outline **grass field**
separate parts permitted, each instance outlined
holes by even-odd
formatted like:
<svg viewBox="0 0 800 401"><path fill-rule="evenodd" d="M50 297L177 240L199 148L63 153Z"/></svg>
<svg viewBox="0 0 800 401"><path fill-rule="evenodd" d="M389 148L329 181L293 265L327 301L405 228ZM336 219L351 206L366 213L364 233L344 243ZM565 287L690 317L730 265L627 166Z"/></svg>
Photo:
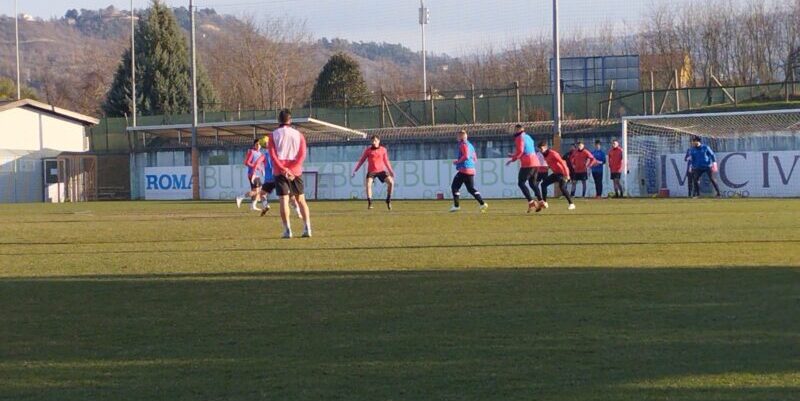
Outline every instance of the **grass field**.
<svg viewBox="0 0 800 401"><path fill-rule="evenodd" d="M227 203L143 202L0 206L0 400L14 400L632 400L797 400L800 388L800 200L661 200L579 201L576 212L567 212L564 201L555 200L545 215L526 215L519 201L491 201L491 212L483 216L472 209L457 215L447 214L447 202L396 202L395 211L366 211L362 202L313 203L315 239L279 240L280 225L275 216L261 218Z"/></svg>

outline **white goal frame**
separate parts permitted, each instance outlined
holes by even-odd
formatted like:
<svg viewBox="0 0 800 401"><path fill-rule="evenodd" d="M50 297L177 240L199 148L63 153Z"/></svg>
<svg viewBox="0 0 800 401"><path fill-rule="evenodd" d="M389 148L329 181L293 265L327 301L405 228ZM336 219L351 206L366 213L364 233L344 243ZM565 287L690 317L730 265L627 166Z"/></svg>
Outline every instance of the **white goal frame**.
<svg viewBox="0 0 800 401"><path fill-rule="evenodd" d="M741 111L723 112L701 113L670 114L650 116L637 116L623 117L621 121L621 145L623 148L623 161L624 165L622 182L624 191L629 191L630 186L629 177L629 170L630 172L628 149L629 141L629 122L653 121L686 118L722 117L743 116L775 115L784 114L800 114L800 109L794 108L792 109L764 110L752 111ZM704 135L689 131L683 131L679 129L675 129L676 132L683 132L689 135Z"/></svg>

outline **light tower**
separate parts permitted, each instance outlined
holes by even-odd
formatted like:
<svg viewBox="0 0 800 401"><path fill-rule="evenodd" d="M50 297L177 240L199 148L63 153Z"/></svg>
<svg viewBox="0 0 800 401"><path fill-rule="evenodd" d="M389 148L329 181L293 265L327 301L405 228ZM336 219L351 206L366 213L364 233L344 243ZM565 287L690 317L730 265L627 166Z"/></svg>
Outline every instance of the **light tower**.
<svg viewBox="0 0 800 401"><path fill-rule="evenodd" d="M430 12L428 8L424 4L424 0L420 0L419 17L419 23L421 27L422 41L422 58L423 80L423 97L426 101L428 99L427 90L428 90L427 81L426 50L426 46L425 27L430 21Z"/></svg>

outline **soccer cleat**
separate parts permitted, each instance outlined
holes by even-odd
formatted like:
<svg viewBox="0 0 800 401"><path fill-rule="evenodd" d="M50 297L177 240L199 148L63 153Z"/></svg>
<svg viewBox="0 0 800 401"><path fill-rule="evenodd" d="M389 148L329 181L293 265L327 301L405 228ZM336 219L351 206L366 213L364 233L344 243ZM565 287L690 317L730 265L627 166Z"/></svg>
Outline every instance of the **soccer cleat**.
<svg viewBox="0 0 800 401"><path fill-rule="evenodd" d="M269 205L265 205L261 212L260 216L262 216L263 217L266 213L270 211L270 207Z"/></svg>
<svg viewBox="0 0 800 401"><path fill-rule="evenodd" d="M457 212L461 210L460 207L456 206L452 206L449 211L450 212L452 213Z"/></svg>
<svg viewBox="0 0 800 401"><path fill-rule="evenodd" d="M575 210L576 208L575 204L569 204L568 209L569 210Z"/></svg>
<svg viewBox="0 0 800 401"><path fill-rule="evenodd" d="M244 198L240 196L237 196L236 199L237 208L241 208L241 205Z"/></svg>
<svg viewBox="0 0 800 401"><path fill-rule="evenodd" d="M258 207L257 208L255 201L252 205L251 203L250 211L259 212L263 211Z"/></svg>
<svg viewBox="0 0 800 401"><path fill-rule="evenodd" d="M386 202L387 208L390 212L392 209L392 205L391 201L388 201Z"/></svg>
<svg viewBox="0 0 800 401"><path fill-rule="evenodd" d="M479 209L480 213L485 213L487 212L489 207L487 203L485 203L481 205L480 204Z"/></svg>
<svg viewBox="0 0 800 401"><path fill-rule="evenodd" d="M291 239L293 235L292 234L291 230L287 229L285 229L283 234L282 237L284 239Z"/></svg>
<svg viewBox="0 0 800 401"><path fill-rule="evenodd" d="M304 238L310 238L312 237L311 230L307 229L304 229L304 230L301 237Z"/></svg>
<svg viewBox="0 0 800 401"><path fill-rule="evenodd" d="M548 209L549 207L549 205L547 201L543 201L541 207L544 209Z"/></svg>
<svg viewBox="0 0 800 401"><path fill-rule="evenodd" d="M536 200L531 200L530 202L529 200L528 206L527 213L529 213L533 210L536 209L537 211L540 210L538 203Z"/></svg>
<svg viewBox="0 0 800 401"><path fill-rule="evenodd" d="M538 201L535 211L537 213L541 212L541 211L545 206L546 202L542 201L540 201L539 203Z"/></svg>
<svg viewBox="0 0 800 401"><path fill-rule="evenodd" d="M374 209L374 206L372 204L368 204L368 210L370 210Z"/></svg>

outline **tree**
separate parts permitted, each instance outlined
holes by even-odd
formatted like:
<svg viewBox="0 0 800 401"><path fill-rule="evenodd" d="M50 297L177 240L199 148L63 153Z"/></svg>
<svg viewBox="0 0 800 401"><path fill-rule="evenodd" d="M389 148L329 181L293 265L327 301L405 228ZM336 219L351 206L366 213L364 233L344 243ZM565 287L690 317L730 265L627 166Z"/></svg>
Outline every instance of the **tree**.
<svg viewBox="0 0 800 401"><path fill-rule="evenodd" d="M358 63L355 59L343 53L337 53L330 58L323 68L318 77L312 93L312 100L327 107L345 107L345 98L348 106L364 106L370 104L370 94Z"/></svg>
<svg viewBox="0 0 800 401"><path fill-rule="evenodd" d="M11 79L2 77L4 78L0 78L0 101L9 100L16 100L17 93L16 88L15 82ZM32 89L26 86L22 86L21 91L21 97L24 99L30 99L37 100L36 92Z"/></svg>
<svg viewBox="0 0 800 401"><path fill-rule="evenodd" d="M151 7L139 20L135 40L136 50L137 112L146 115L188 113L191 109L191 70L187 42L172 11L159 0L153 0ZM122 116L130 113L131 107L130 63L131 52L129 47L123 55L103 106L103 111L109 116ZM198 61L198 108L207 110L213 109L216 102L214 92L205 72Z"/></svg>

